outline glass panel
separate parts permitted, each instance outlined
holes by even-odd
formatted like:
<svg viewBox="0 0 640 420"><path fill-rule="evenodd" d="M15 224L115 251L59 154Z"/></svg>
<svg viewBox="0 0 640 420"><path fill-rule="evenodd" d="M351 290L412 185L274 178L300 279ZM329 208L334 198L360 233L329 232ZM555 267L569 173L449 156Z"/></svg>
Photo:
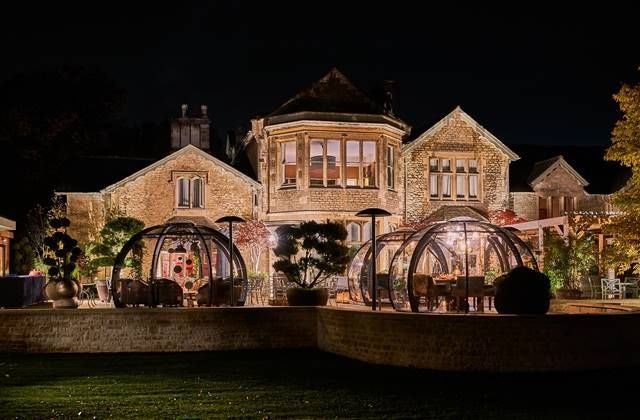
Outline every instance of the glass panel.
<svg viewBox="0 0 640 420"><path fill-rule="evenodd" d="M357 222L352 222L348 224L347 229L348 234L347 239L347 241L359 242L360 240L360 226Z"/></svg>
<svg viewBox="0 0 640 420"><path fill-rule="evenodd" d="M193 198L192 207L196 208L200 208L204 207L203 190L203 180L200 178L194 178L192 181L193 194Z"/></svg>
<svg viewBox="0 0 640 420"><path fill-rule="evenodd" d="M469 172L476 173L477 171L477 161L474 159L470 160L469 161Z"/></svg>
<svg viewBox="0 0 640 420"><path fill-rule="evenodd" d="M324 140L312 140L310 146L310 157L309 180L311 186L323 186L323 167L324 145Z"/></svg>
<svg viewBox="0 0 640 420"><path fill-rule="evenodd" d="M465 188L466 180L466 176L464 175L457 175L456 178L456 197L459 198L464 198L466 194Z"/></svg>
<svg viewBox="0 0 640 420"><path fill-rule="evenodd" d="M392 189L393 187L394 189L394 154L393 147L388 145L387 150L387 187Z"/></svg>
<svg viewBox="0 0 640 420"><path fill-rule="evenodd" d="M432 174L430 176L430 196L433 197L437 198L439 196L438 185L438 175Z"/></svg>
<svg viewBox="0 0 640 420"><path fill-rule="evenodd" d="M376 186L376 143L371 141L363 141L363 187L372 187Z"/></svg>
<svg viewBox="0 0 640 420"><path fill-rule="evenodd" d="M347 156L346 165L346 186L358 186L359 182L360 174L359 176L360 168L360 141L346 141L346 152Z"/></svg>
<svg viewBox="0 0 640 420"><path fill-rule="evenodd" d="M327 186L337 186L341 185L341 142L338 140L327 140L327 159Z"/></svg>
<svg viewBox="0 0 640 420"><path fill-rule="evenodd" d="M450 172L451 170L451 163L450 159L442 159L442 171L445 172Z"/></svg>
<svg viewBox="0 0 640 420"><path fill-rule="evenodd" d="M469 198L477 198L478 196L478 175L470 175L469 178Z"/></svg>
<svg viewBox="0 0 640 420"><path fill-rule="evenodd" d="M456 159L456 172L460 173L461 172L465 172L465 161L461 159Z"/></svg>
<svg viewBox="0 0 640 420"><path fill-rule="evenodd" d="M436 158L431 158L430 161L430 171L433 172L437 172L438 170L438 159Z"/></svg>
<svg viewBox="0 0 640 420"><path fill-rule="evenodd" d="M560 200L559 202L560 197L552 197L551 200L552 217L556 217L560 216Z"/></svg>
<svg viewBox="0 0 640 420"><path fill-rule="evenodd" d="M288 142L282 143L281 147L282 163L283 185L295 185L297 176L296 175L297 170L296 161L296 142L292 141L293 142Z"/></svg>
<svg viewBox="0 0 640 420"><path fill-rule="evenodd" d="M183 207L189 207L189 180L186 178L178 178L178 206Z"/></svg>
<svg viewBox="0 0 640 420"><path fill-rule="evenodd" d="M442 178L442 196L447 198L451 196L451 176L449 175L443 175Z"/></svg>

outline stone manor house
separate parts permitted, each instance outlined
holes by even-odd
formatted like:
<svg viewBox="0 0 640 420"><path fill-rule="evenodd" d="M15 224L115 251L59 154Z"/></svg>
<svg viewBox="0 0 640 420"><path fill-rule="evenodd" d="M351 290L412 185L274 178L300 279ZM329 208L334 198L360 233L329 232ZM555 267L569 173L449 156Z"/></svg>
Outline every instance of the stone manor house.
<svg viewBox="0 0 640 420"><path fill-rule="evenodd" d="M270 113L251 120L251 129L240 143L249 163L242 171L213 156L210 149L210 123L205 105L197 116L190 116L185 104L181 116L172 121L170 138L173 153L141 168L130 166L128 175L96 191L64 192L73 235L82 242L94 239L109 216L115 214L131 216L143 220L146 226L186 220L213 226L217 218L227 215L261 219L270 227L309 220L342 222L347 229L349 242L355 246L369 239L371 227L368 221L354 216L357 211L370 207L382 207L393 215L379 220L378 233L388 232L408 223L429 218L441 220L460 216L487 219L490 211L510 209L529 224L523 228L535 230L562 224L565 214L576 211L611 211L609 195L623 184L601 172L606 181L588 179L569 163L571 156L544 154L543 148L527 151L527 157L504 143L458 107L424 132L413 132L410 126L395 115L390 102L379 104L360 91L337 68L333 70ZM589 173L597 173L599 169L591 167Z"/></svg>

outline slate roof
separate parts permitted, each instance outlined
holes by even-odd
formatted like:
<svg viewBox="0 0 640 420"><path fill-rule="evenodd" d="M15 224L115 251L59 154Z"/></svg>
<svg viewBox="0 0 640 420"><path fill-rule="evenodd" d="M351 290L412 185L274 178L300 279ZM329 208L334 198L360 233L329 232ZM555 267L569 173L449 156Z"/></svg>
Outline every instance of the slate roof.
<svg viewBox="0 0 640 420"><path fill-rule="evenodd" d="M382 106L374 101L356 87L344 74L334 67L327 74L307 88L301 91L268 115L269 117L300 112L327 112L369 114L382 114Z"/></svg>
<svg viewBox="0 0 640 420"><path fill-rule="evenodd" d="M508 146L522 158L510 164L510 192L532 192L530 182L539 176L562 157L573 169L589 183L584 189L591 194L610 194L620 189L630 177L631 171L615 162L605 161L603 157L606 150L606 146L580 146L532 145L515 144Z"/></svg>
<svg viewBox="0 0 640 420"><path fill-rule="evenodd" d="M404 131L408 134L410 130L410 126L400 119L390 113L385 113L382 104L374 100L358 88L341 72L336 68L332 68L327 74L307 88L301 91L272 112L265 116L265 125L271 125L302 120L377 123L388 124Z"/></svg>

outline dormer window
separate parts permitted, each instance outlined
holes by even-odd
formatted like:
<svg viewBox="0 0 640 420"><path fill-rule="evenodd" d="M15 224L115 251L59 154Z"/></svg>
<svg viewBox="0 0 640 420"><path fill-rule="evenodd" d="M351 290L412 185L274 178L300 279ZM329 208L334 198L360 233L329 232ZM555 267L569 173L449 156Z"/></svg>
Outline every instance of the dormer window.
<svg viewBox="0 0 640 420"><path fill-rule="evenodd" d="M176 197L177 207L184 208L204 208L204 181L202 177L198 176L188 177L182 176L176 179Z"/></svg>

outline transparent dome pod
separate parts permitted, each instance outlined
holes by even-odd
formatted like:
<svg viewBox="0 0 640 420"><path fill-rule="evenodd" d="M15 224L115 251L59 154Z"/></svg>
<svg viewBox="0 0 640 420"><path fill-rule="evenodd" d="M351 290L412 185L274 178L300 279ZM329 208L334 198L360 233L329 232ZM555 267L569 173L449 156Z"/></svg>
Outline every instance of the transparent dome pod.
<svg viewBox="0 0 640 420"><path fill-rule="evenodd" d="M391 302L392 286L389 280L389 269L391 260L400 247L415 231L411 229L400 229L376 237L376 260L377 280L379 293L378 296L382 302ZM371 289L370 268L372 253L372 243L370 239L362 245L358 250L352 260L348 270L348 281L350 298L353 302L367 305L371 303Z"/></svg>
<svg viewBox="0 0 640 420"><path fill-rule="evenodd" d="M393 284L398 284L398 289L393 295L394 309L402 311L411 310L415 312L446 310L466 302L468 307L468 297L483 297L485 291L490 289L494 278L516 266L526 266L537 269L535 258L528 246L511 231L482 221L453 219L446 222L439 222L428 226L411 237L398 249L391 262L390 277Z"/></svg>
<svg viewBox="0 0 640 420"><path fill-rule="evenodd" d="M243 305L248 291L246 266L240 253L235 245L233 250L234 288L230 285L229 242L227 236L213 228L191 223L170 223L146 228L129 239L115 258L111 281L111 290L115 307L143 304L150 306L176 306L182 304L182 293L197 295L199 304L232 304L232 294L234 305Z"/></svg>

